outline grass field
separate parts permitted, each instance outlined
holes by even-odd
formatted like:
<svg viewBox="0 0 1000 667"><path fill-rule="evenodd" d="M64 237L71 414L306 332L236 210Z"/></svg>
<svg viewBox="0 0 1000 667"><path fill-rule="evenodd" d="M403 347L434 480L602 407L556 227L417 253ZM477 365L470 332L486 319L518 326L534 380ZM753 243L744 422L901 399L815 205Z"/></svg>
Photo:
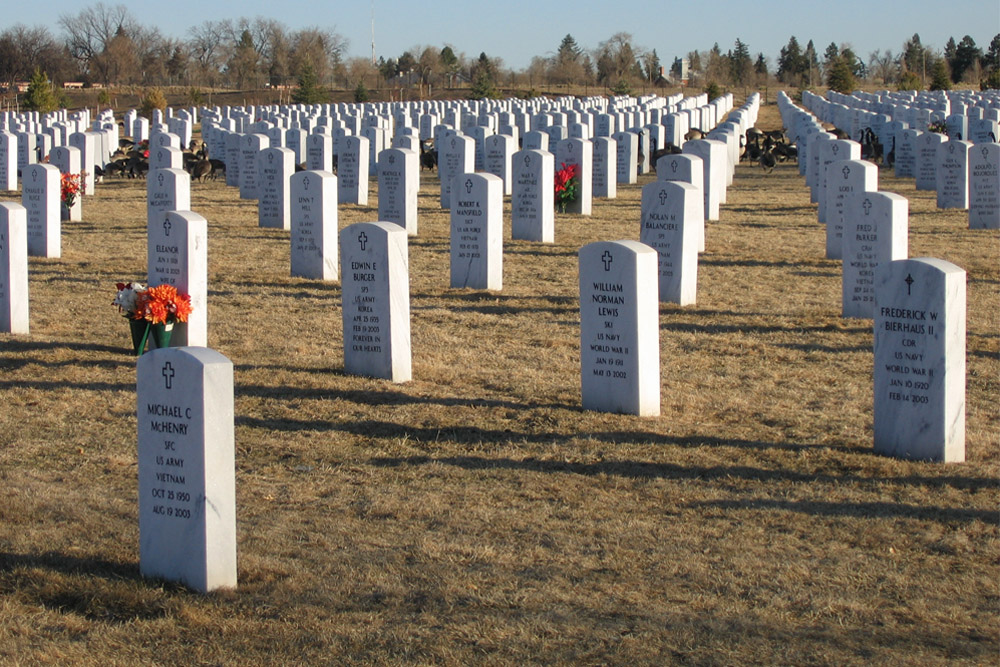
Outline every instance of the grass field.
<svg viewBox="0 0 1000 667"><path fill-rule="evenodd" d="M794 165L781 165L772 175L741 165L719 222L708 223L696 306L661 305L662 412L656 419L586 412L580 407L577 251L589 241L639 238L639 186L620 187L617 200L597 200L591 218L558 215L554 245L510 241L507 204L503 292L449 289L447 216L437 207L437 177L423 173L419 234L409 245L414 381L401 384L344 375L339 284L290 278L288 233L257 228L256 206L220 183L192 185L192 207L209 221L209 340L235 364L239 588L204 596L138 575L135 371L126 324L111 305L115 282L145 277L145 184L113 179L84 202L84 222L63 224L63 258L30 261L31 336L0 336L0 663L111 664L994 664L998 657L1000 418L1000 247L997 232L968 231L965 212L936 210L933 195L883 173L880 187L910 199L910 255L945 258L968 271L967 463L945 465L889 459L872 454L872 322L840 318L840 265L824 258L824 230ZM374 185L369 207L340 206L340 225L376 218ZM770 105L759 124L778 123Z"/></svg>

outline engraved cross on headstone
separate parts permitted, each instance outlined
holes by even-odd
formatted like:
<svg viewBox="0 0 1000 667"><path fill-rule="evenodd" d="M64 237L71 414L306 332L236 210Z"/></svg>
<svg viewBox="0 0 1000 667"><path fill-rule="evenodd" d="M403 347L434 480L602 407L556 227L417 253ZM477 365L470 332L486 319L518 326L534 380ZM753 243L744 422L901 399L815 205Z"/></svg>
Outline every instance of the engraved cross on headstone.
<svg viewBox="0 0 1000 667"><path fill-rule="evenodd" d="M310 180L308 176L306 176L302 179L303 187L308 190Z"/></svg>
<svg viewBox="0 0 1000 667"><path fill-rule="evenodd" d="M613 260L613 257L609 251L605 250L601 257L601 261L604 263L604 267L605 271L609 271L611 264Z"/></svg>
<svg viewBox="0 0 1000 667"><path fill-rule="evenodd" d="M163 225L165 236L169 236L170 230L172 225L169 219L165 219Z"/></svg>
<svg viewBox="0 0 1000 667"><path fill-rule="evenodd" d="M842 171L845 180L849 179L850 171L850 167L846 165L845 165Z"/></svg>
<svg viewBox="0 0 1000 667"><path fill-rule="evenodd" d="M870 216L870 211L873 205L870 199L866 198L863 203L862 206L865 212L865 216Z"/></svg>
<svg viewBox="0 0 1000 667"><path fill-rule="evenodd" d="M668 196L666 190L661 190L660 195L659 193L659 198L661 206L665 206L666 202Z"/></svg>
<svg viewBox="0 0 1000 667"><path fill-rule="evenodd" d="M671 169L673 173L676 173L678 166L678 161L674 159L671 163Z"/></svg>
<svg viewBox="0 0 1000 667"><path fill-rule="evenodd" d="M911 287L914 280L910 274L909 273L904 281L907 285L908 291L908 295L912 294L911 293Z"/></svg>
<svg viewBox="0 0 1000 667"><path fill-rule="evenodd" d="M161 373L165 380L165 389L172 389L172 380L175 375L175 370L174 370L170 361L167 361L164 365Z"/></svg>
<svg viewBox="0 0 1000 667"><path fill-rule="evenodd" d="M467 193L470 194L473 187L473 182L472 184L471 179L467 179L465 186Z"/></svg>
<svg viewBox="0 0 1000 667"><path fill-rule="evenodd" d="M358 236L358 240L361 246L361 250L364 251L368 239L366 234L362 231Z"/></svg>

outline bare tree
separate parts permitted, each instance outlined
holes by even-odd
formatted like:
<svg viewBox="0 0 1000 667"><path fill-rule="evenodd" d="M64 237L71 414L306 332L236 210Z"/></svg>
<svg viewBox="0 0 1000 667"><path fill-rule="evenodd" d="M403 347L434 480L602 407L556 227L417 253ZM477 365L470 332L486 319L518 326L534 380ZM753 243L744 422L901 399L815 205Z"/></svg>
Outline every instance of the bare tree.
<svg viewBox="0 0 1000 667"><path fill-rule="evenodd" d="M17 24L0 33L0 82L11 85L16 81L27 81L36 67L44 72L54 81L68 81L76 75L76 70L71 59L63 46L55 40L47 28L41 26L29 27L22 24Z"/></svg>
<svg viewBox="0 0 1000 667"><path fill-rule="evenodd" d="M879 79L882 84L887 84L896 80L898 73L898 68L897 59L889 49L883 52L879 48L869 54L868 67L868 73L872 80Z"/></svg>
<svg viewBox="0 0 1000 667"><path fill-rule="evenodd" d="M121 35L132 40L140 27L124 5L107 6L100 2L93 6L82 10L76 15L62 15L57 22L66 34L66 43L71 55L79 62L81 71L106 84L110 82L110 73L118 64L106 52L116 36ZM111 52L127 51L116 46Z"/></svg>

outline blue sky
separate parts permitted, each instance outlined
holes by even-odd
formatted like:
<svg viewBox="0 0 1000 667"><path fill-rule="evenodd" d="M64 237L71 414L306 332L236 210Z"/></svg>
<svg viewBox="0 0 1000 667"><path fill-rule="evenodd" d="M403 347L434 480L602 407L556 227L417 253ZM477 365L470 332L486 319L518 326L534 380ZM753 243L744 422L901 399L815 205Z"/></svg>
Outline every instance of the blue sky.
<svg viewBox="0 0 1000 667"><path fill-rule="evenodd" d="M633 45L656 50L664 65L692 50L707 50L716 41L725 53L739 37L754 55L762 51L773 65L782 46L794 34L803 46L812 38L820 55L830 42L849 43L864 60L875 48L899 53L904 40L918 32L924 45L941 50L951 35L958 41L968 33L984 51L1000 29L1000 0L833 0L826 2L783 0L686 2L641 0L570 3L550 0L499 0L489 3L431 0L374 0L376 54L394 58L414 46L451 44L456 51L475 58L482 52L502 58L506 67L525 68L533 56L550 56L564 36L571 33L579 45L590 50L617 32L632 33ZM165 36L186 37L188 29L207 20L262 16L276 19L293 29L313 26L332 27L349 40L348 56L368 57L370 53L372 0L330 3L249 0L239 3L213 3L202 0L168 0L161 2L128 3L129 11L145 26L157 26ZM58 35L58 16L77 14L81 8L97 4L66 0L5 3L0 28L18 23L47 26Z"/></svg>

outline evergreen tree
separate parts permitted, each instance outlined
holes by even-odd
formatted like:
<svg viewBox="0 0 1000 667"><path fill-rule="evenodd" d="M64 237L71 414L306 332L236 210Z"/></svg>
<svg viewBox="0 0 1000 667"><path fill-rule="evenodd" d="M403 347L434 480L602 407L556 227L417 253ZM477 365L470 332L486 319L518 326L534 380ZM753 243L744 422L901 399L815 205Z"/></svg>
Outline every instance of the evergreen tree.
<svg viewBox="0 0 1000 667"><path fill-rule="evenodd" d="M46 74L36 67L34 73L29 83L24 99L24 104L27 109L43 113L47 113L58 108L59 103Z"/></svg>
<svg viewBox="0 0 1000 667"><path fill-rule="evenodd" d="M291 101L296 104L315 104L328 101L329 97L319 84L314 68L310 63L305 63L302 68L297 79L298 86L292 95Z"/></svg>
<svg viewBox="0 0 1000 667"><path fill-rule="evenodd" d="M758 55L754 65L754 71L757 75L765 77L768 75L768 68L766 60L763 53L761 51Z"/></svg>
<svg viewBox="0 0 1000 667"><path fill-rule="evenodd" d="M854 90L856 85L851 62L846 58L839 54L832 62L827 65L827 85L829 89L845 94L850 94Z"/></svg>
<svg viewBox="0 0 1000 667"><path fill-rule="evenodd" d="M368 90L363 81L359 81L354 91L354 99L356 103L362 103L370 101L370 95Z"/></svg>
<svg viewBox="0 0 1000 667"><path fill-rule="evenodd" d="M778 68L776 74L779 80L785 83L801 83L801 78L806 66L801 49L796 39L793 35L787 44L780 51L778 62Z"/></svg>
<svg viewBox="0 0 1000 667"><path fill-rule="evenodd" d="M952 81L958 83L962 81L963 77L967 71L974 68L977 62L982 59L982 51L976 46L975 42L971 36L967 35L958 43L953 57L949 62L951 69Z"/></svg>
<svg viewBox="0 0 1000 667"><path fill-rule="evenodd" d="M730 70L732 81L736 84L744 84L749 80L753 65L747 45L737 38L735 42L734 48L729 57Z"/></svg>
<svg viewBox="0 0 1000 667"><path fill-rule="evenodd" d="M804 68L804 72L807 77L809 85L814 84L814 76L818 76L819 70L819 62L817 53L812 40L808 41L803 57L805 63Z"/></svg>
<svg viewBox="0 0 1000 667"><path fill-rule="evenodd" d="M919 34L915 33L912 37L904 43L901 59L905 71L909 71L917 73L922 77L925 69L925 60L926 52L920 41Z"/></svg>
<svg viewBox="0 0 1000 667"><path fill-rule="evenodd" d="M1000 69L1000 34L997 34L992 40L987 52L983 58L982 63L983 68L995 70Z"/></svg>
<svg viewBox="0 0 1000 667"><path fill-rule="evenodd" d="M936 58L932 68L932 77L929 86L929 90L949 90L951 87L951 80L949 76L949 69L946 61L942 58Z"/></svg>

